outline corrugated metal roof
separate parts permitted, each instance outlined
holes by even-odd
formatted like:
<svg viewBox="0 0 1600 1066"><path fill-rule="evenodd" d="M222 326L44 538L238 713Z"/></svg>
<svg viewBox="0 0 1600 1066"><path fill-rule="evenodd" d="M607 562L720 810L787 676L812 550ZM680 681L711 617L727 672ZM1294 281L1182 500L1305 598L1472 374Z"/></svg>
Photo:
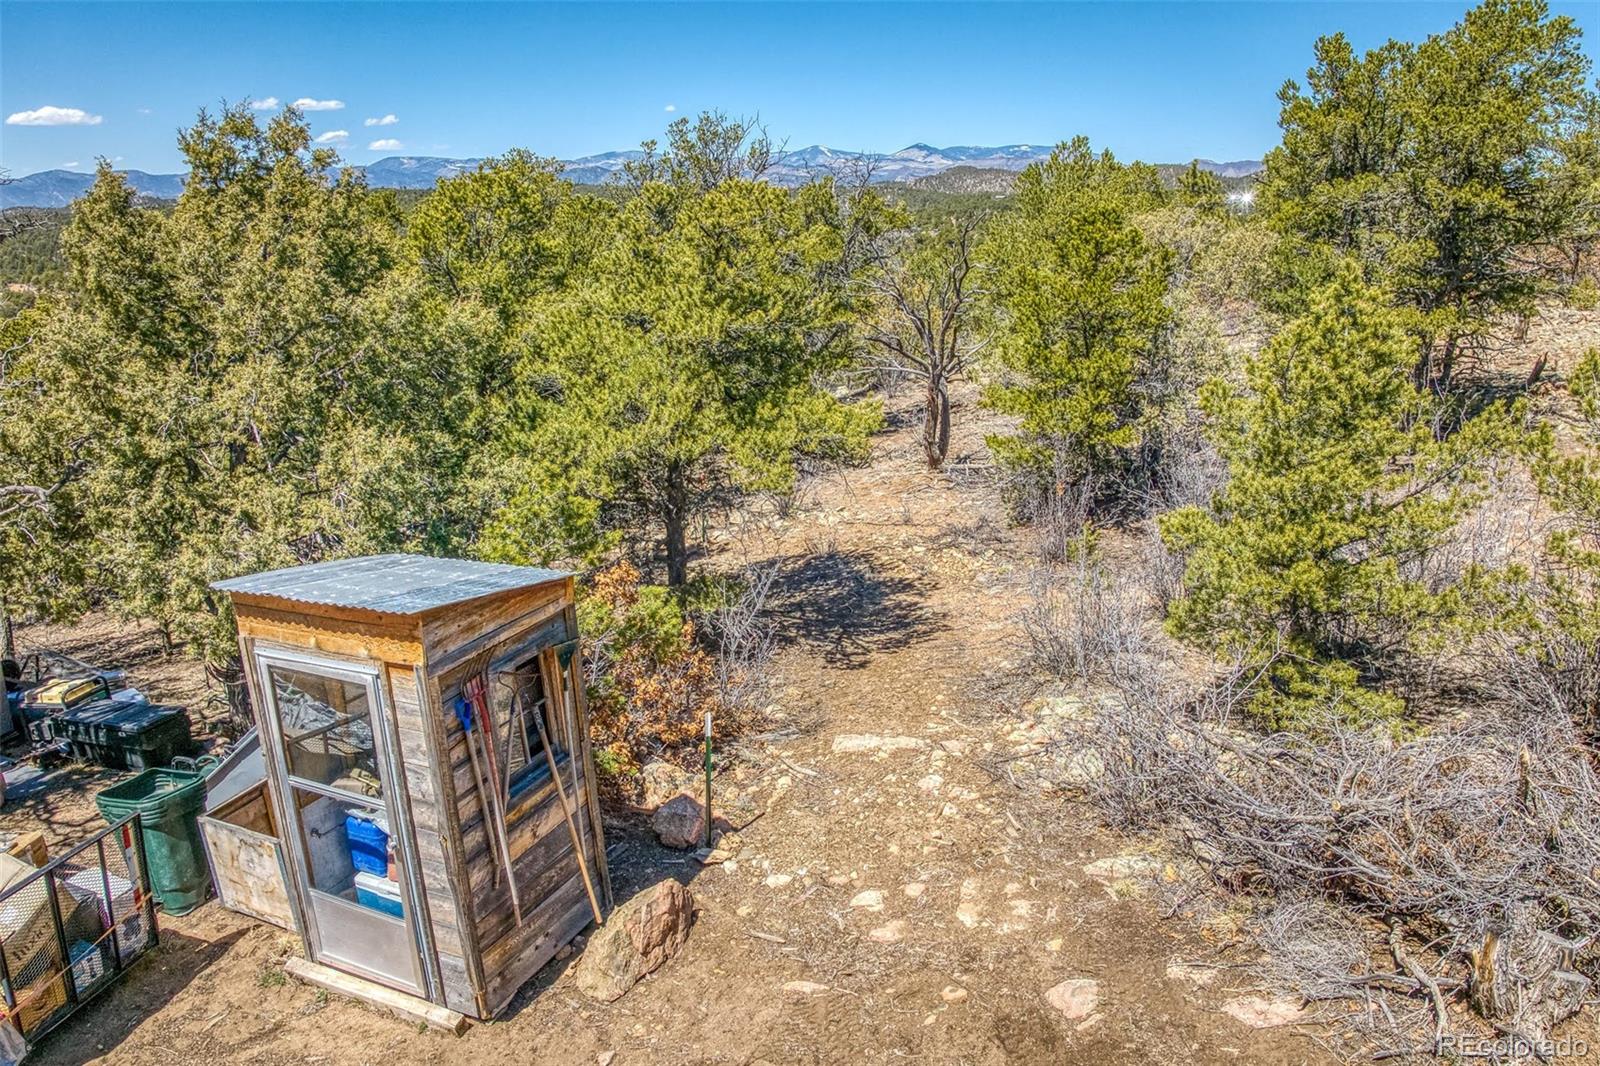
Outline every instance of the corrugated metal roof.
<svg viewBox="0 0 1600 1066"><path fill-rule="evenodd" d="M416 614L491 594L534 586L569 576L566 572L538 568L402 554L389 554L326 562L266 572L215 582L211 587L219 591L270 596L305 603L370 610L396 614Z"/></svg>

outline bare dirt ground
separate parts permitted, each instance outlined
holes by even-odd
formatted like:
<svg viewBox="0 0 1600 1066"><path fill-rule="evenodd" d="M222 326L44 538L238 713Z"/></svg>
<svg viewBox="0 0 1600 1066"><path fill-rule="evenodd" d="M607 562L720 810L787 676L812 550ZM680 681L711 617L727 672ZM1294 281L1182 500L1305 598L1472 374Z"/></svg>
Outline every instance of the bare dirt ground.
<svg viewBox="0 0 1600 1066"><path fill-rule="evenodd" d="M746 744L739 774L766 802L766 813L742 832L744 847L731 863L702 868L692 856L659 848L644 821L621 813L606 825L618 899L668 876L688 883L700 907L696 927L681 953L613 1005L592 1004L570 985L571 957L553 964L523 991L508 1017L451 1038L285 980L281 960L298 948L293 936L209 904L186 917L162 920L162 946L110 992L42 1044L38 1063L254 1064L547 1063L1296 1063L1329 1061L1310 1028L1251 1029L1219 1008L1251 988L1244 971L1193 923L1164 919L1156 904L1114 877L1092 877L1085 866L1131 847L1096 828L1088 811L1009 779L1008 761L1030 749L1029 681L1017 675L1022 639L1016 619L1032 558L972 464L983 462L983 416L967 402L959 408L954 474L928 474L919 463L914 413L899 400L871 466L822 478L786 516L716 534L716 562L783 559L776 605L782 643L770 732ZM1072 1019L1051 1005L1045 992L1070 978L1098 982L1096 1003ZM6 812L1 828L67 811L48 805ZM163 699L168 677L134 675ZM62 824L63 840L83 830L74 816ZM23 641L74 634L24 632Z"/></svg>

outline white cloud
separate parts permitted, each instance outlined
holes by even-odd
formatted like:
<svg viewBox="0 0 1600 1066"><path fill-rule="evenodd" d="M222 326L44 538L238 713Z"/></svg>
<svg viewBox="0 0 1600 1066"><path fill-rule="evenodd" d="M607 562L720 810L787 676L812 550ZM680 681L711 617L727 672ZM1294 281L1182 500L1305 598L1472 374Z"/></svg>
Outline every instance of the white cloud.
<svg viewBox="0 0 1600 1066"><path fill-rule="evenodd" d="M346 106L343 101L335 99L320 100L308 97L303 97L295 100L291 106L302 111L329 111L342 109Z"/></svg>
<svg viewBox="0 0 1600 1066"><path fill-rule="evenodd" d="M47 105L34 110L21 111L10 114L4 122L8 125L33 126L98 125L103 121L102 116L90 114L78 108L66 108Z"/></svg>
<svg viewBox="0 0 1600 1066"><path fill-rule="evenodd" d="M79 167L80 165L79 161L69 161L60 165L64 169L71 169Z"/></svg>
<svg viewBox="0 0 1600 1066"><path fill-rule="evenodd" d="M348 140L349 136L349 132L345 130L334 130L323 133L315 138L316 142L320 144L337 143L341 143Z"/></svg>
<svg viewBox="0 0 1600 1066"><path fill-rule="evenodd" d="M390 151L402 149L403 145L401 141L391 138L385 138L372 141L369 145L369 150L378 151Z"/></svg>
<svg viewBox="0 0 1600 1066"><path fill-rule="evenodd" d="M676 105L673 103L667 103L664 108L664 112L671 113L676 111Z"/></svg>
<svg viewBox="0 0 1600 1066"><path fill-rule="evenodd" d="M251 109L260 111L273 110L279 107L280 101L274 96L268 96L266 97L249 101L249 105Z"/></svg>
<svg viewBox="0 0 1600 1066"><path fill-rule="evenodd" d="M137 113L141 115L149 115L152 113L152 109L145 107L141 107L137 109Z"/></svg>
<svg viewBox="0 0 1600 1066"><path fill-rule="evenodd" d="M389 113L379 117L369 117L364 120L364 125L368 127L383 126L388 126L396 124L399 120L394 113Z"/></svg>

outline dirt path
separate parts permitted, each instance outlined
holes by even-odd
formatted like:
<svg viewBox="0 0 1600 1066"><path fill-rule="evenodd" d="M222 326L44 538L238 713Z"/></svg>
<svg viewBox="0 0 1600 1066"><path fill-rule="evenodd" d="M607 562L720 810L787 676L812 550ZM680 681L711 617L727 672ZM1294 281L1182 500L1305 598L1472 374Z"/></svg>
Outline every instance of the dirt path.
<svg viewBox="0 0 1600 1066"><path fill-rule="evenodd" d="M1162 922L1153 903L1088 874L1084 866L1128 848L1098 831L1079 806L1011 784L1003 761L1032 742L1015 675L1021 637L1013 617L1027 581L1028 556L1001 521L998 503L977 477L928 474L919 468L912 431L904 420L881 440L871 467L826 479L785 521L722 536L723 551L784 560L778 603L783 643L773 732L753 748L745 782L770 799L766 814L743 832L744 848L731 863L702 869L694 859L658 848L642 823L608 824L618 898L667 876L688 882L702 909L682 953L612 1006L583 1000L556 962L524 991L510 1017L453 1038L427 1032L283 980L277 962L295 947L290 936L209 905L187 918L168 921L159 954L45 1045L39 1063L591 1063L620 1063L1123 1063L1324 1061L1318 1047L1295 1029L1250 1029L1217 1008L1241 990L1238 972L1214 967L1216 947L1178 921ZM1078 1017L1069 1018L1047 1000L1046 991L1070 979L1096 982L1078 987ZM981 458L981 428L965 409L955 454Z"/></svg>

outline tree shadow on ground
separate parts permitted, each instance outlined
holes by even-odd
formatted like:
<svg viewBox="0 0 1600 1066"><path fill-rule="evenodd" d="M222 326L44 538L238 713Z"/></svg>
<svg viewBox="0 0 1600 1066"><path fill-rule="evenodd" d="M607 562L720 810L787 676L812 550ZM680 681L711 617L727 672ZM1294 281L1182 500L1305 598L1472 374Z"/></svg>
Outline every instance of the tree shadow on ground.
<svg viewBox="0 0 1600 1066"><path fill-rule="evenodd" d="M945 618L926 604L926 589L910 578L881 572L871 552L836 550L784 559L770 608L778 639L784 644L801 643L814 646L829 665L855 669L863 668L875 653L904 649L946 628Z"/></svg>

